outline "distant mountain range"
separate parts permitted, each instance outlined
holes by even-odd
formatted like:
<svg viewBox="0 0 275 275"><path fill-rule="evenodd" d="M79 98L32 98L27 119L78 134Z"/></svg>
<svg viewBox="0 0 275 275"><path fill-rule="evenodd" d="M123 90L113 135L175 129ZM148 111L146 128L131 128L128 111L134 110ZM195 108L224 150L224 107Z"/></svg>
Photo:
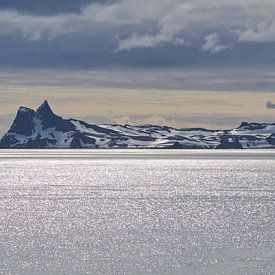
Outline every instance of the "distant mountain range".
<svg viewBox="0 0 275 275"><path fill-rule="evenodd" d="M174 128L166 126L148 125L133 126L131 125L91 125L79 120L71 119L65 119L53 113L47 101L45 101L36 111L26 107L20 107L18 111L15 119L9 131L4 135L0 141L0 148L153 148L188 149L230 149L253 148L275 148L275 124L265 123L252 123L244 122L237 128L229 130L210 130L199 128L190 128L186 129Z"/></svg>

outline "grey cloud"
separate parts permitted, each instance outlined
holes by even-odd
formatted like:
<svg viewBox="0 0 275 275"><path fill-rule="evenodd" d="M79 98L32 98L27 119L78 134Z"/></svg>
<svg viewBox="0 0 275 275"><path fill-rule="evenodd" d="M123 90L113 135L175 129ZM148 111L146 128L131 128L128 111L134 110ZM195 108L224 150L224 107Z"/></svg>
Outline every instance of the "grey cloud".
<svg viewBox="0 0 275 275"><path fill-rule="evenodd" d="M239 66L240 61L248 67L253 65L258 67L258 63L274 65L271 57L273 53L267 42L275 42L274 35L274 26L275 2L270 0L264 0L260 2L255 0L237 0L229 2L225 0L199 0L195 1L181 0L132 0L110 1L67 1L44 1L45 14L36 9L35 0L27 0L25 8L20 0L12 0L9 6L7 1L0 0L0 56L2 66L27 66L31 67L40 66L49 67L53 66L90 68L99 66L172 67L209 64L231 66ZM254 41L263 43L262 50L243 43ZM207 53L219 53L219 61ZM223 50L229 47L233 49L231 54ZM260 58L258 52L262 51L265 58Z"/></svg>
<svg viewBox="0 0 275 275"><path fill-rule="evenodd" d="M265 69L260 70L244 69L210 69L206 70L192 69L170 69L152 70L146 69L138 70L134 69L86 70L23 70L0 71L0 82L2 87L6 87L8 93L14 87L39 87L43 86L52 87L90 88L97 87L135 89L187 90L208 91L241 91L270 92L274 93L275 79L275 70Z"/></svg>
<svg viewBox="0 0 275 275"><path fill-rule="evenodd" d="M19 11L26 14L32 14L49 15L61 13L76 12L80 12L82 7L89 4L94 3L106 3L104 4L115 2L112 0L22 0L0 0L0 9L7 10L12 10Z"/></svg>
<svg viewBox="0 0 275 275"><path fill-rule="evenodd" d="M74 30L70 27L70 22L72 22L79 17L78 16L69 14L56 16L38 16L34 15L22 14L16 11L0 11L0 35L7 35L11 34L16 35L21 32L22 39L23 38L30 41L36 41L41 40L45 38L50 39L57 37L59 35L67 33Z"/></svg>
<svg viewBox="0 0 275 275"><path fill-rule="evenodd" d="M275 8L275 3L271 1L267 0L259 2L251 0L230 2L226 1L215 1L211 0L194 2L181 0L163 1L150 0L143 3L144 0L134 1L123 0L119 3L116 3L113 8L109 7L104 7L96 18L102 22L111 22L114 24L141 24L150 21L154 23L158 32L152 36L145 28L140 35L132 34L124 39L119 40L119 50L141 47L156 47L165 43L173 43L176 36L183 41L183 38L191 44L196 43L194 34L199 35L210 33L206 38L205 42L202 46L203 49L209 48L210 52L218 52L226 48L218 42L220 42L219 32L222 32L224 38L230 38L233 44L239 41L244 41L246 35L251 29L256 27L260 28L266 20L270 21L274 16ZM261 36L267 36L271 35L268 33L261 33ZM274 41L268 39L262 41Z"/></svg>
<svg viewBox="0 0 275 275"><path fill-rule="evenodd" d="M253 42L274 42L275 40L275 22L271 20L267 21L264 21L259 24L255 29L250 29L246 30L242 33L241 34L239 38L240 41Z"/></svg>
<svg viewBox="0 0 275 275"><path fill-rule="evenodd" d="M44 16L25 14L20 13L20 11L1 11L1 17L2 28L8 27L9 25L24 29L32 28L36 32L46 30L50 32L64 33L81 28L85 25L90 26L94 24L107 24L119 26L126 25L143 25L141 38L149 34L147 28L149 22L154 25L159 31L159 35L167 35L174 36L183 33L190 39L193 32L199 33L213 31L220 29L229 33L233 31L248 31L252 28L259 25L264 19L267 20L274 17L275 4L268 0L261 1L261 9L257 9L259 5L254 0L238 1L234 1L230 4L225 1L216 1L210 0L193 2L184 0L170 0L169 2L162 0L120 0L122 1L111 3L92 3L86 6L82 7L80 13L55 14ZM234 11L234 16L231 15Z"/></svg>
<svg viewBox="0 0 275 275"><path fill-rule="evenodd" d="M231 47L224 46L220 44L220 39L218 34L216 33L212 33L204 38L205 42L202 47L201 50L204 51L208 51L213 54L218 53L226 49L228 49Z"/></svg>

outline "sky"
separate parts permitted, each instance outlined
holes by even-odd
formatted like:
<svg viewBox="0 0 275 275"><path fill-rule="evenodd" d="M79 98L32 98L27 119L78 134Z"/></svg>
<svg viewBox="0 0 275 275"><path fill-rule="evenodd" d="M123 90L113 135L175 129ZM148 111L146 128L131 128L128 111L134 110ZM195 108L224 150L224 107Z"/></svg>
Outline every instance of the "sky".
<svg viewBox="0 0 275 275"><path fill-rule="evenodd" d="M75 117L91 123L131 123L135 124L150 123L171 125L177 127L187 127L230 128L236 126L242 121L275 121L275 109L265 107L268 100L275 103L275 0L269 0L96 0L0 0L0 134L4 133L11 123L19 106L24 105L35 108L47 97L55 112L66 117Z"/></svg>

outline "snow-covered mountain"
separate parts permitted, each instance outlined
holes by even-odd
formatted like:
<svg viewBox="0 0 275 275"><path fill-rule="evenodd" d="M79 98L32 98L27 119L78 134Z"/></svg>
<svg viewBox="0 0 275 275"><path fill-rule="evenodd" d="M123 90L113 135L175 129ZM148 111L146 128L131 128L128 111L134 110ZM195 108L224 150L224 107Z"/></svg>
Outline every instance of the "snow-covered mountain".
<svg viewBox="0 0 275 275"><path fill-rule="evenodd" d="M0 148L173 148L177 149L184 148L215 148L219 149L256 148L275 148L275 124L263 123L251 123L243 122L238 128L230 130L210 130L198 128L188 129L181 129L164 126L146 125L135 126L129 125L91 125L79 120L71 119L65 119L53 113L47 101L46 101L35 111L26 107L20 107L16 117L9 131L3 137L0 141Z"/></svg>

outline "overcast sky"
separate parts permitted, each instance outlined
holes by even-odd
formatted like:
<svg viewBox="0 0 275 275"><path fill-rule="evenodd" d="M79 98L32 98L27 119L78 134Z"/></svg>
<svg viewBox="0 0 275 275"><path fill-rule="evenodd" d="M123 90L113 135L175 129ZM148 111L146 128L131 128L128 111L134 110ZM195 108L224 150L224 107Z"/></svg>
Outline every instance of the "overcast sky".
<svg viewBox="0 0 275 275"><path fill-rule="evenodd" d="M176 67L252 67L273 67L275 55L274 47L275 39L275 2L271 0L168 0L109 0L0 0L0 55L2 67L15 67L78 68L85 69L89 68L122 66L133 67L167 68Z"/></svg>
<svg viewBox="0 0 275 275"><path fill-rule="evenodd" d="M46 88L50 86L52 91L55 86L57 92L60 87L73 87L79 90L96 87L100 88L141 89L155 89L153 99L158 100L158 90L176 90L195 94L199 91L233 92L232 97L238 97L238 92L251 92L252 99L262 99L263 93L270 93L268 100L274 100L273 93L275 89L275 0L267 0L126 0L0 0L0 63L1 91L8 91L11 97L16 90L24 87L26 91L24 104L31 102L30 93L27 88L35 86ZM17 107L17 101L2 117L1 130L6 128ZM223 115L217 111L217 116L203 119L203 123L211 126L218 125L214 118ZM140 117L156 115L164 115L160 106L154 113L141 113ZM1 108L5 109L6 99L4 92L0 92ZM246 117L253 117L254 120L261 119L257 109L257 114L249 113ZM55 101L57 108L68 95L63 92L60 101ZM226 118L228 126L233 125L237 119ZM66 116L76 112L72 110L64 110ZM47 98L47 92L39 96ZM268 118L274 117L274 110ZM91 93L85 90L88 98ZM127 117L126 109L123 116ZM184 117L180 122L184 124ZM136 122L142 123L141 119Z"/></svg>

